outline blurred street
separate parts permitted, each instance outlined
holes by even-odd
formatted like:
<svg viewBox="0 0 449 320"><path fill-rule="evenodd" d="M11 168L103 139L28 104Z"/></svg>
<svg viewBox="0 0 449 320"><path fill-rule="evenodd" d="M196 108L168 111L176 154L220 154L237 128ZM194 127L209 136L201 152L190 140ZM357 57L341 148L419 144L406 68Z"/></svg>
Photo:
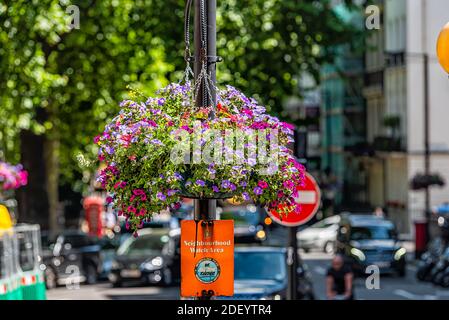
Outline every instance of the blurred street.
<svg viewBox="0 0 449 320"><path fill-rule="evenodd" d="M449 300L449 290L440 289L428 283L420 282L415 278L416 267L411 265L407 268L408 275L403 279L392 276L381 277L380 290L368 290L365 286L365 280L360 278L355 281L355 289L356 299L381 300ZM179 287L152 287L132 286L121 288L112 288L110 284L106 282L93 285L80 285L80 289L67 289L66 286L47 291L47 296L49 300L70 300L74 299L97 300L140 300L179 299ZM327 268L330 264L330 255L319 252L304 253L300 252L301 256L306 263L311 273L316 296L317 299L325 299L325 276Z"/></svg>
<svg viewBox="0 0 449 320"><path fill-rule="evenodd" d="M417 266L412 252L413 246L410 242L404 244L409 250L407 257L408 262L406 276L402 278L392 275L382 275L380 279L380 289L368 290L365 285L365 278L359 277L354 281L356 300L449 300L449 291L438 287L430 283L418 281L416 277ZM179 287L175 285L170 287L156 286L146 286L130 284L120 288L115 288L108 282L102 282L92 285L86 285L80 284L78 289L63 286L47 291L48 300L70 300L74 299L97 300L154 300L179 299ZM300 249L298 253L310 272L316 300L326 300L326 291L325 287L326 273L330 265L332 254L327 254L317 250L306 253ZM274 246L286 246L287 230L283 228L278 228L268 233L266 245Z"/></svg>

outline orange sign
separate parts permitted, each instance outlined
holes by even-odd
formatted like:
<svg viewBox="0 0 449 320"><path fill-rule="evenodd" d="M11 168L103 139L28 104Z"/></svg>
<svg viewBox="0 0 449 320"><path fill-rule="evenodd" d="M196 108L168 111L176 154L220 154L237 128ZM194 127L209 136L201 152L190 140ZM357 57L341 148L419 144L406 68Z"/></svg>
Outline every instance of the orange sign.
<svg viewBox="0 0 449 320"><path fill-rule="evenodd" d="M199 297L203 295L203 292L216 296L232 296L234 293L234 222L231 220L216 220L208 222L203 221L183 220L181 224L181 297Z"/></svg>

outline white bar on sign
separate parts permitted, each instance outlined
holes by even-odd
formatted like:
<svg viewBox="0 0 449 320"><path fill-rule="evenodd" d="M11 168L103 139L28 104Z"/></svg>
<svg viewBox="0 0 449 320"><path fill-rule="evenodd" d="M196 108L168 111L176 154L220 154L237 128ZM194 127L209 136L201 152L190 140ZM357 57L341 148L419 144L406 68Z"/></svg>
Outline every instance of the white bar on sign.
<svg viewBox="0 0 449 320"><path fill-rule="evenodd" d="M297 199L298 203L303 204L313 204L317 202L316 199L316 192L314 191L300 191L299 190Z"/></svg>

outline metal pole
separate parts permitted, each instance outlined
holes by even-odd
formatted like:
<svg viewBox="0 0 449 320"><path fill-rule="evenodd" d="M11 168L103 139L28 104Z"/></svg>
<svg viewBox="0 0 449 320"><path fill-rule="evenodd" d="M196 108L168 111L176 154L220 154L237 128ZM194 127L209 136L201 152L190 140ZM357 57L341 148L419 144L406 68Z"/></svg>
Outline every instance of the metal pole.
<svg viewBox="0 0 449 320"><path fill-rule="evenodd" d="M430 135L429 131L430 127L430 106L429 83L429 57L426 51L423 56L424 70L424 172L425 176L430 176ZM426 237L427 243L430 239L430 191L428 186L426 186L425 191L425 216L427 224Z"/></svg>
<svg viewBox="0 0 449 320"><path fill-rule="evenodd" d="M287 300L297 300L297 280L298 258L297 233L298 227L288 227L288 232L289 242L287 262L289 272L288 273L288 281Z"/></svg>
<svg viewBox="0 0 449 320"><path fill-rule="evenodd" d="M194 65L195 83L197 82L204 59L208 59L208 57L204 57L204 53L208 56L216 56L216 0L205 0L205 14L207 26L207 37L206 48L203 48L201 38L202 23L201 14L201 0L195 0L194 5L195 10L194 29L194 45L195 49L194 58ZM203 220L207 221L216 220L216 200L194 199L194 218L196 221ZM210 89L214 104L216 104L216 95L215 91L216 75L215 63L207 63L207 70L210 75L213 85ZM204 100L205 89L203 85L201 85L196 102L196 107L203 107L204 101L211 101L207 96ZM204 292L200 300L209 300L213 294L213 292ZM209 116L214 118L214 113Z"/></svg>
<svg viewBox="0 0 449 320"><path fill-rule="evenodd" d="M207 56L216 56L216 0L205 0L206 2L207 34ZM202 54L205 48L202 48L201 37L201 16L200 12L201 4L201 0L195 0L194 4L195 12L194 33L195 55L195 64L194 66L195 80L197 80L201 70L202 60ZM195 220L216 220L216 200L207 200L197 199L193 202L195 207L194 212ZM215 86L216 80L216 68L215 63L208 63L208 72L210 72L211 79L214 85L210 88L214 103L216 102ZM204 91L201 86L196 103L198 107L202 107L204 99L203 98Z"/></svg>

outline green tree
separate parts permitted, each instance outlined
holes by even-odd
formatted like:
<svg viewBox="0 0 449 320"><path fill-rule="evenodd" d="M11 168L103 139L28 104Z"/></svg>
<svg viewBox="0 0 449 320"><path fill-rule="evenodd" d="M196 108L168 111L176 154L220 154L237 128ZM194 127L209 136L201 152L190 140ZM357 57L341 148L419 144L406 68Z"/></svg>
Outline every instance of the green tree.
<svg viewBox="0 0 449 320"><path fill-rule="evenodd" d="M91 138L100 132L106 121L118 111L117 103L126 96L126 86L131 85L149 95L169 81L181 80L184 65L183 22L184 0L83 0L5 0L0 5L0 148L2 155L12 162L21 160L30 171L30 184L19 197L22 212L29 220L38 221L46 226L46 212L50 212L50 228L57 228L56 215L58 208L58 186L66 183L79 190L89 182L93 166L88 164L95 152ZM306 71L318 77L320 65L332 61L333 55L322 48L350 42L361 35L339 18L329 5L330 1L264 0L239 1L235 0L218 0L218 53L225 59L218 67L219 84L231 84L258 98L279 114L282 109L282 99L298 93L297 79L302 72ZM70 4L79 7L79 29L70 29L72 17L66 10Z"/></svg>

